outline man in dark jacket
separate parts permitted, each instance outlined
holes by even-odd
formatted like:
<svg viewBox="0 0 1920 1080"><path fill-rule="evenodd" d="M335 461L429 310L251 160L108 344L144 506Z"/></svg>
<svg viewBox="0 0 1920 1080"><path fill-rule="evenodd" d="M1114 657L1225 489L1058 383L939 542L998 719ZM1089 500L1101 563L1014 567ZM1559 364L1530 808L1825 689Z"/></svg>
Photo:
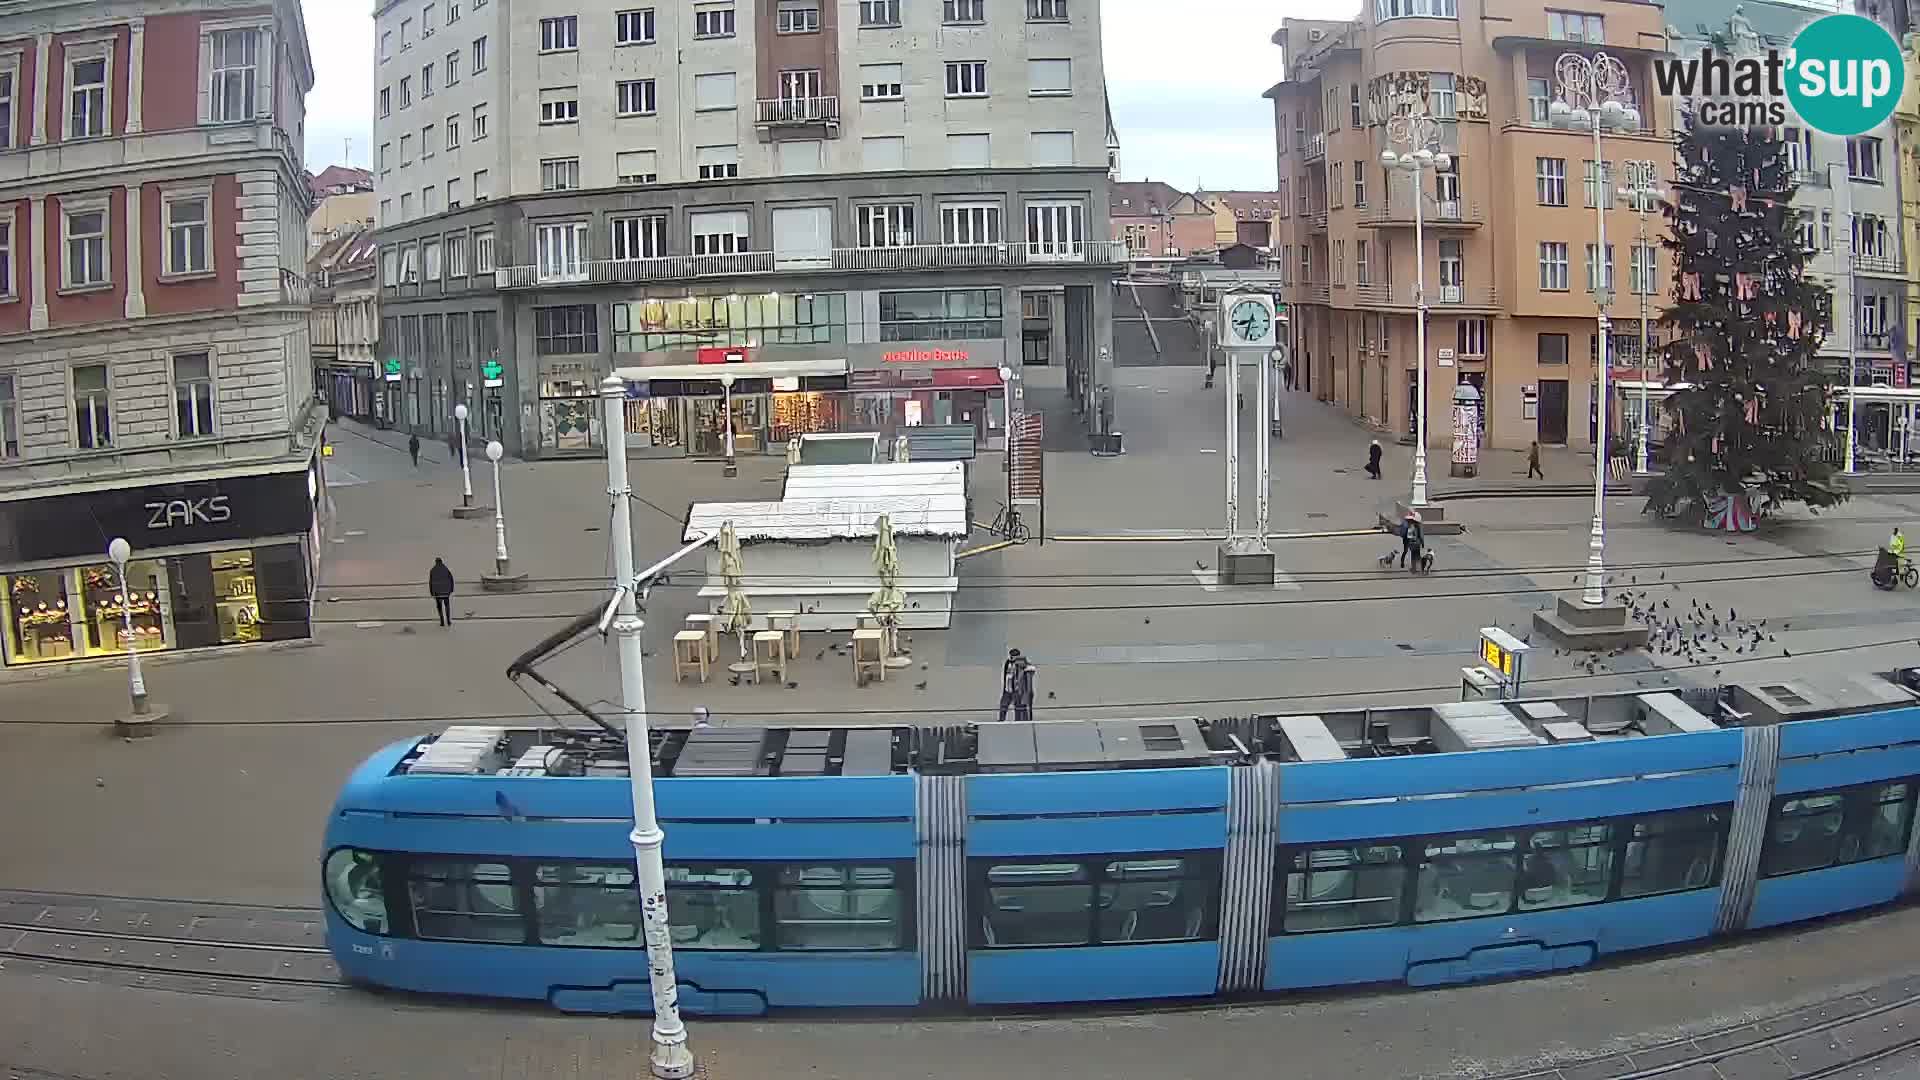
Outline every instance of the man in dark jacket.
<svg viewBox="0 0 1920 1080"><path fill-rule="evenodd" d="M407 445L407 449L413 466L417 469L419 462L419 456L421 444L417 434L410 434Z"/></svg>
<svg viewBox="0 0 1920 1080"><path fill-rule="evenodd" d="M1035 667L1022 656L1013 675L1015 715L1018 722L1032 722L1035 688Z"/></svg>
<svg viewBox="0 0 1920 1080"><path fill-rule="evenodd" d="M430 571L428 581L429 591L434 600L440 626L451 627L451 599L455 589L455 583L453 575L442 559L436 558Z"/></svg>
<svg viewBox="0 0 1920 1080"><path fill-rule="evenodd" d="M1009 649L1009 654L1003 665L1003 678L998 710L998 721L1005 721L1009 708L1015 704L1017 682L1015 675L1019 666L1025 662L1020 649Z"/></svg>

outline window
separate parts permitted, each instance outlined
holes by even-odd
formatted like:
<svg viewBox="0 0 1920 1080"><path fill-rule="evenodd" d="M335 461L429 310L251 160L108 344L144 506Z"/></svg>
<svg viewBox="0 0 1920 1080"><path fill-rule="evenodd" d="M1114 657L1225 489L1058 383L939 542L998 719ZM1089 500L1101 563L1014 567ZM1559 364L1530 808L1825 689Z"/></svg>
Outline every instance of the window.
<svg viewBox="0 0 1920 1080"><path fill-rule="evenodd" d="M1036 167L1065 167L1074 164L1074 133L1070 131L1053 132L1034 132L1030 134L1030 163Z"/></svg>
<svg viewBox="0 0 1920 1080"><path fill-rule="evenodd" d="M1800 245L1806 252L1811 253L1817 250L1817 243L1816 224L1811 214L1804 211L1797 211L1796 216L1795 228Z"/></svg>
<svg viewBox="0 0 1920 1080"><path fill-rule="evenodd" d="M541 191L561 191L578 189L580 185L580 170L578 158L564 158L560 159L544 159L541 163Z"/></svg>
<svg viewBox="0 0 1920 1080"><path fill-rule="evenodd" d="M434 91L433 77L435 70L434 65L428 64L421 69L421 80L422 86L421 93L422 99L433 96Z"/></svg>
<svg viewBox="0 0 1920 1080"><path fill-rule="evenodd" d="M998 339L1003 336L1001 291L996 288L901 292L881 292L880 297L881 340L888 341Z"/></svg>
<svg viewBox="0 0 1920 1080"><path fill-rule="evenodd" d="M1282 895L1285 903L1277 923L1287 934L1391 925L1400 922L1406 870L1403 864L1403 848L1397 844L1298 850L1282 864L1286 879Z"/></svg>
<svg viewBox="0 0 1920 1080"><path fill-rule="evenodd" d="M383 284L387 287L392 287L399 284L398 268L398 249L389 246L382 252Z"/></svg>
<svg viewBox="0 0 1920 1080"><path fill-rule="evenodd" d="M383 118L391 115L391 97L390 88L382 87L379 92L379 115Z"/></svg>
<svg viewBox="0 0 1920 1080"><path fill-rule="evenodd" d="M1414 922L1446 921L1508 911L1513 901L1518 865L1515 839L1511 834L1499 833L1426 840L1419 849L1422 853L1415 893Z"/></svg>
<svg viewBox="0 0 1920 1080"><path fill-rule="evenodd" d="M597 309L593 304L534 309L534 328L536 355L572 355L598 352Z"/></svg>
<svg viewBox="0 0 1920 1080"><path fill-rule="evenodd" d="M402 19L399 32L401 51L411 48L411 43L412 19Z"/></svg>
<svg viewBox="0 0 1920 1080"><path fill-rule="evenodd" d="M587 252L587 225L582 222L539 224L536 229L536 261L538 279L545 281L575 280L585 276Z"/></svg>
<svg viewBox="0 0 1920 1080"><path fill-rule="evenodd" d="M1568 363L1568 335L1563 333L1542 333L1537 336L1537 364L1562 367Z"/></svg>
<svg viewBox="0 0 1920 1080"><path fill-rule="evenodd" d="M1430 115L1437 119L1450 120L1456 118L1455 78L1452 73L1430 72L1428 103Z"/></svg>
<svg viewBox="0 0 1920 1080"><path fill-rule="evenodd" d="M400 164L403 169L412 163L413 157L413 135L404 133L400 138Z"/></svg>
<svg viewBox="0 0 1920 1080"><path fill-rule="evenodd" d="M1456 18L1456 0L1375 0L1376 18L1382 21L1395 18L1410 17Z"/></svg>
<svg viewBox="0 0 1920 1080"><path fill-rule="evenodd" d="M494 237L491 230L481 230L474 233L474 273L479 274L493 273L495 269L494 252Z"/></svg>
<svg viewBox="0 0 1920 1080"><path fill-rule="evenodd" d="M1067 259L1079 257L1083 249L1083 206L1077 202L1031 202L1026 205L1028 258L1053 259Z"/></svg>
<svg viewBox="0 0 1920 1080"><path fill-rule="evenodd" d="M1630 289L1636 294L1650 295L1657 291L1657 248L1652 245L1634 244L1630 252ZM1803 234L1803 240L1810 240L1810 234Z"/></svg>
<svg viewBox="0 0 1920 1080"><path fill-rule="evenodd" d="M1345 285L1345 240L1341 238L1333 240L1332 247L1332 285Z"/></svg>
<svg viewBox="0 0 1920 1080"><path fill-rule="evenodd" d="M8 297L17 295L13 269L14 263L12 258L13 212L10 208L4 212L4 217L0 217L0 297Z"/></svg>
<svg viewBox="0 0 1920 1080"><path fill-rule="evenodd" d="M1526 87L1529 122L1535 125L1545 125L1550 123L1550 113L1551 94L1549 81L1544 78L1527 78Z"/></svg>
<svg viewBox="0 0 1920 1080"><path fill-rule="evenodd" d="M447 7L446 23L450 26L460 20L461 10L459 0L449 0Z"/></svg>
<svg viewBox="0 0 1920 1080"><path fill-rule="evenodd" d="M415 858L408 862L408 891L418 937L429 940L519 943L525 941L525 930L510 869L505 863Z"/></svg>
<svg viewBox="0 0 1920 1080"><path fill-rule="evenodd" d="M862 168L867 171L899 170L905 168L905 136L900 136L862 137Z"/></svg>
<svg viewBox="0 0 1920 1080"><path fill-rule="evenodd" d="M452 233L447 236L444 243L445 251L446 275L449 280L468 276L468 266L466 236L462 233Z"/></svg>
<svg viewBox="0 0 1920 1080"><path fill-rule="evenodd" d="M795 69L778 72L778 101L792 104L786 113L803 116L809 115L809 103L821 97L821 72L817 69Z"/></svg>
<svg viewBox="0 0 1920 1080"><path fill-rule="evenodd" d="M1459 355L1465 357L1483 357L1487 355L1487 346L1489 339L1488 321L1484 318L1459 319L1456 324L1456 348Z"/></svg>
<svg viewBox="0 0 1920 1080"><path fill-rule="evenodd" d="M1590 293L1598 291L1601 287L1597 282L1596 266L1597 248L1595 244L1587 244L1585 250L1586 289ZM1614 288L1614 245L1608 244L1605 254L1605 272L1604 289L1611 294Z"/></svg>
<svg viewBox="0 0 1920 1080"><path fill-rule="evenodd" d="M745 211L696 212L690 215L689 226L693 255L722 255L751 251L749 217Z"/></svg>
<svg viewBox="0 0 1920 1080"><path fill-rule="evenodd" d="M785 140L775 144L775 162L777 174L785 176L810 174L824 171L824 140Z"/></svg>
<svg viewBox="0 0 1920 1080"><path fill-rule="evenodd" d="M695 13L694 38L711 38L732 37L735 32L735 12L732 4L722 6L708 6L696 8Z"/></svg>
<svg viewBox="0 0 1920 1080"><path fill-rule="evenodd" d="M1539 286L1542 290L1561 291L1569 289L1568 246L1565 242L1539 242Z"/></svg>
<svg viewBox="0 0 1920 1080"><path fill-rule="evenodd" d="M784 950L893 950L905 947L910 899L897 870L885 866L803 864L782 866L774 889L773 906L776 947Z"/></svg>
<svg viewBox="0 0 1920 1080"><path fill-rule="evenodd" d="M655 11L651 8L616 12L616 46L650 44L655 41Z"/></svg>
<svg viewBox="0 0 1920 1080"><path fill-rule="evenodd" d="M945 65L946 83L946 96L951 97L977 97L986 95L986 63L982 61L949 62Z"/></svg>
<svg viewBox="0 0 1920 1080"><path fill-rule="evenodd" d="M676 950L759 950L763 945L762 912L753 869L704 865L666 866L666 884L672 942ZM631 868L622 863L618 868L626 874L625 896L633 899L638 895L632 883ZM633 925L638 928L639 911L633 910ZM634 947L646 947L642 937ZM621 935L628 924L622 923Z"/></svg>
<svg viewBox="0 0 1920 1080"><path fill-rule="evenodd" d="M1889 232L1887 218L1872 214L1855 215L1851 230L1854 255L1870 258L1886 258L1889 254Z"/></svg>
<svg viewBox="0 0 1920 1080"><path fill-rule="evenodd" d="M667 219L663 214L633 217L616 218L611 221L612 257L616 260L631 260L662 257L667 254Z"/></svg>
<svg viewBox="0 0 1920 1080"><path fill-rule="evenodd" d="M860 0L860 26L865 27L894 27L900 25L900 0Z"/></svg>
<svg viewBox="0 0 1920 1080"><path fill-rule="evenodd" d="M202 437L214 434L213 388L209 353L204 352L175 355L172 360L173 388L175 402L176 436L181 438Z"/></svg>
<svg viewBox="0 0 1920 1080"><path fill-rule="evenodd" d="M1123 857L1048 861L974 861L975 908L983 913L976 927L975 947L994 949L1211 940L1216 934L1218 858L1199 854L1131 854Z"/></svg>
<svg viewBox="0 0 1920 1080"><path fill-rule="evenodd" d="M532 895L537 935L541 944L579 947L644 949L646 945L633 866L619 863L592 864L573 863L534 866Z"/></svg>
<svg viewBox="0 0 1920 1080"><path fill-rule="evenodd" d="M471 117L472 137L475 141L484 139L488 136L487 109L485 104L473 106Z"/></svg>
<svg viewBox="0 0 1920 1080"><path fill-rule="evenodd" d="M459 64L461 53L457 50L446 53L445 60L445 83L450 87L459 83Z"/></svg>
<svg viewBox="0 0 1920 1080"><path fill-rule="evenodd" d="M711 111L732 109L736 107L736 75L732 72L696 74L694 80L694 106L697 111Z"/></svg>
<svg viewBox="0 0 1920 1080"><path fill-rule="evenodd" d="M948 245L971 245L998 244L1002 242L1002 210L998 204L952 204L941 207L942 243Z"/></svg>
<svg viewBox="0 0 1920 1080"><path fill-rule="evenodd" d="M1363 114L1359 83L1350 84L1350 114L1351 126L1356 129L1363 127Z"/></svg>
<svg viewBox="0 0 1920 1080"><path fill-rule="evenodd" d="M413 219L413 196L411 192L402 192L400 198L400 220L404 222Z"/></svg>
<svg viewBox="0 0 1920 1080"><path fill-rule="evenodd" d="M737 145L730 144L721 146L706 146L696 147L697 179L704 180L738 178L739 172Z"/></svg>
<svg viewBox="0 0 1920 1080"><path fill-rule="evenodd" d="M1029 21L1043 22L1041 21L1063 22L1068 20L1067 6L1068 0L1027 0L1027 17Z"/></svg>
<svg viewBox="0 0 1920 1080"><path fill-rule="evenodd" d="M578 117L577 88L566 88L561 90L543 90L540 105L540 124L545 125L577 123Z"/></svg>
<svg viewBox="0 0 1920 1080"><path fill-rule="evenodd" d="M1071 94L1071 59L1032 59L1028 61L1030 90L1031 96L1061 96ZM984 70L982 70L979 85L984 91Z"/></svg>
<svg viewBox="0 0 1920 1080"><path fill-rule="evenodd" d="M96 201L74 200L63 206L66 259L64 263L64 287L71 289L101 286L109 282L107 247L108 215L106 201L102 199Z"/></svg>
<svg viewBox="0 0 1920 1080"><path fill-rule="evenodd" d="M210 34L211 60L208 107L210 120L214 122L236 122L254 119L256 112L259 32L255 28L216 31Z"/></svg>
<svg viewBox="0 0 1920 1080"><path fill-rule="evenodd" d="M422 38L433 36L436 30L435 9L433 4L426 4L422 11Z"/></svg>
<svg viewBox="0 0 1920 1080"><path fill-rule="evenodd" d="M776 32L781 34L814 33L820 31L821 19L819 0L779 0L776 15Z"/></svg>
<svg viewBox="0 0 1920 1080"><path fill-rule="evenodd" d="M412 77L402 77L399 84L399 106L403 109L409 107L412 103Z"/></svg>
<svg viewBox="0 0 1920 1080"><path fill-rule="evenodd" d="M108 133L108 100L107 91L108 57L102 55L91 58L70 59L68 65L69 104L68 113L68 138L75 139L103 136Z"/></svg>
<svg viewBox="0 0 1920 1080"><path fill-rule="evenodd" d="M984 23L985 19L984 10L984 0L942 0L942 22L948 24Z"/></svg>
<svg viewBox="0 0 1920 1080"><path fill-rule="evenodd" d="M487 38L483 36L473 40L471 49L472 55L471 71L476 74L485 71L487 67Z"/></svg>
<svg viewBox="0 0 1920 1080"><path fill-rule="evenodd" d="M435 134L436 130L434 125L425 125L421 133L421 157L425 159L433 156L436 142Z"/></svg>
<svg viewBox="0 0 1920 1080"><path fill-rule="evenodd" d="M75 366L72 370L76 443L79 449L104 449L112 446L112 431L110 397L108 386L108 368L104 363Z"/></svg>
<svg viewBox="0 0 1920 1080"><path fill-rule="evenodd" d="M567 51L576 50L578 46L577 16L569 15L540 19L541 52Z"/></svg>
<svg viewBox="0 0 1920 1080"><path fill-rule="evenodd" d="M1619 896L1623 898L1675 892L1712 886L1718 878L1721 854L1730 818L1730 808L1719 807L1669 812L1635 820L1627 834Z"/></svg>
<svg viewBox="0 0 1920 1080"><path fill-rule="evenodd" d="M460 137L459 116L456 114L447 116L444 121L445 139L445 148L449 150L458 148L460 144Z"/></svg>
<svg viewBox="0 0 1920 1080"><path fill-rule="evenodd" d="M1904 852L1913 814L1914 784L1910 782L1872 784L1836 791L1782 797L1775 800L1761 859L1761 876L1772 877L1897 855Z"/></svg>
<svg viewBox="0 0 1920 1080"><path fill-rule="evenodd" d="M329 900L336 912L355 929L372 934L386 934L389 927L380 862L373 853L341 847L328 854L323 872Z"/></svg>
<svg viewBox="0 0 1920 1080"><path fill-rule="evenodd" d="M422 250L423 276L425 281L436 282L440 280L442 268L441 262L442 248L440 241L436 240L427 240L421 244Z"/></svg>
<svg viewBox="0 0 1920 1080"><path fill-rule="evenodd" d="M1604 44L1603 18L1599 15L1547 10L1548 34L1549 39Z"/></svg>
<svg viewBox="0 0 1920 1080"><path fill-rule="evenodd" d="M1585 205L1588 208L1595 208L1603 197L1610 206L1614 200L1614 179L1615 175L1612 162L1600 162L1598 169L1598 183L1596 187L1596 163L1590 160L1583 162L1583 178Z"/></svg>
<svg viewBox="0 0 1920 1080"><path fill-rule="evenodd" d="M390 60L392 53L392 31L383 31L380 40L379 58L383 62Z"/></svg>
<svg viewBox="0 0 1920 1080"><path fill-rule="evenodd" d="M169 275L185 275L205 273L212 269L209 244L209 197L202 193L166 197L163 206L167 236L166 270Z"/></svg>
<svg viewBox="0 0 1920 1080"><path fill-rule="evenodd" d="M903 99L903 65L895 63L885 64L862 64L860 70L862 101L886 101Z"/></svg>
<svg viewBox="0 0 1920 1080"><path fill-rule="evenodd" d="M856 241L855 246L864 249L913 246L915 242L915 206L911 203L890 203L857 206L855 211Z"/></svg>
<svg viewBox="0 0 1920 1080"><path fill-rule="evenodd" d="M1536 194L1539 205L1566 206L1565 159L1540 157L1536 161Z"/></svg>
<svg viewBox="0 0 1920 1080"><path fill-rule="evenodd" d="M650 184L657 182L657 152L653 150L620 151L616 155L616 170L617 182L624 185Z"/></svg>
<svg viewBox="0 0 1920 1080"><path fill-rule="evenodd" d="M990 163L990 136L986 134L948 134L947 139L948 163L951 168L988 168Z"/></svg>

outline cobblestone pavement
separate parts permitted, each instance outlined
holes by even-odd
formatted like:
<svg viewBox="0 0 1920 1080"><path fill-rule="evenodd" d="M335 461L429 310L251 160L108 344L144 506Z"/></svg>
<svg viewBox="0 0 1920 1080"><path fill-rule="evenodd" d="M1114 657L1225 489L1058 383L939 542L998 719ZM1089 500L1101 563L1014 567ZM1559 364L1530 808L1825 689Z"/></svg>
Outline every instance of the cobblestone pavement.
<svg viewBox="0 0 1920 1080"><path fill-rule="evenodd" d="M1532 1075L1537 1080L1609 1077L1674 1063L1685 1080L1788 1077L1912 1039L1918 967L1910 941L1920 926L1920 910L1908 909L1695 952L1540 979L1443 990L1354 993L1244 1005L1108 1015L1069 1013L936 1020L798 1015L758 1021L693 1021L690 1034L710 1080L804 1077L813 1080L989 1080L1089 1076L1112 1080L1205 1080L1233 1076L1430 1078ZM645 1076L647 1020L566 1017L538 1009L451 1005L345 990L266 998L240 984L226 994L182 993L130 987L126 977L10 965L0 970L0 1077L15 1080L337 1080L541 1077L550 1080ZM1909 1057L1871 1061L1859 1075L1885 1080L1913 1067ZM1714 1064L1683 1064L1700 1051L1746 1050ZM1633 1056L1575 1063L1626 1051Z"/></svg>

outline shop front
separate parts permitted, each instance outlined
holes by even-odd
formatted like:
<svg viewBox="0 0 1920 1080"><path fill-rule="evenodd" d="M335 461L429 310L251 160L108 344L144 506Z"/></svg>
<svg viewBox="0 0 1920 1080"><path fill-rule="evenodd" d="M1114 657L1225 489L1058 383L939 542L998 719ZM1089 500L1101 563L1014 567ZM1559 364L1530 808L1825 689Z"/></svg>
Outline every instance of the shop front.
<svg viewBox="0 0 1920 1080"><path fill-rule="evenodd" d="M999 342L988 342L984 352L973 343L946 345L901 342L856 351L848 379L859 430L875 430L890 440L904 428L926 426L972 426L978 447L1004 450L1007 424L1007 387L1000 361L1004 358Z"/></svg>
<svg viewBox="0 0 1920 1080"><path fill-rule="evenodd" d="M337 362L320 369L317 373L317 386L328 403L332 416L371 420L375 415L378 385L372 363L360 364Z"/></svg>
<svg viewBox="0 0 1920 1080"><path fill-rule="evenodd" d="M788 442L799 435L856 431L847 390L845 360L759 361L745 349L715 350L719 362L621 368L615 373L627 380L626 425L629 452L651 456L716 458L725 456L727 424L731 420L735 456L786 452ZM727 354L741 358L729 363Z"/></svg>
<svg viewBox="0 0 1920 1080"><path fill-rule="evenodd" d="M77 491L0 499L0 660L11 667L124 654L130 642L141 651L165 651L310 637L310 606L320 544L318 506L323 496L318 464L308 465L270 473L207 477L150 486ZM125 537L134 549L124 581L105 554L110 539Z"/></svg>

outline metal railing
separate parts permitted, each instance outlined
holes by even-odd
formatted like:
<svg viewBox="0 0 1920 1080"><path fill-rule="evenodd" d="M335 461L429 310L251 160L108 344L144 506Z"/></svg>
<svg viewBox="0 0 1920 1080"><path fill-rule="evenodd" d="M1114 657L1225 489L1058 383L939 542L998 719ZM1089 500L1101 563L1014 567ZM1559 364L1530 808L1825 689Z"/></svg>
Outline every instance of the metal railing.
<svg viewBox="0 0 1920 1080"><path fill-rule="evenodd" d="M1437 200L1428 198L1422 208L1423 224L1434 227L1463 226L1477 227L1485 222L1484 212L1477 203L1458 200ZM1387 204L1370 206L1361 214L1361 225L1370 227L1391 226L1412 227L1414 220L1413 205L1410 197L1397 197Z"/></svg>
<svg viewBox="0 0 1920 1080"><path fill-rule="evenodd" d="M1326 137L1324 133L1316 133L1307 137L1303 151L1304 159L1308 161L1324 158L1326 154Z"/></svg>
<svg viewBox="0 0 1920 1080"><path fill-rule="evenodd" d="M620 260L585 260L559 267L531 265L503 266L495 271L496 288L511 289L573 285L623 284L767 274L788 268L843 272L944 270L1051 265L1123 265L1127 259L1125 244L1118 241L1088 241L1075 244L1022 244L917 245L875 248L837 248L818 253L781 253L757 251L710 255L682 255Z"/></svg>
<svg viewBox="0 0 1920 1080"><path fill-rule="evenodd" d="M1323 206L1312 209L1307 216L1309 223L1310 230L1316 232L1323 232L1329 229L1329 209Z"/></svg>
<svg viewBox="0 0 1920 1080"><path fill-rule="evenodd" d="M817 97L756 99L757 124L767 126L793 124L838 124L840 119L838 96L821 96Z"/></svg>
<svg viewBox="0 0 1920 1080"><path fill-rule="evenodd" d="M1858 348L1882 351L1890 350L1891 345L1891 335L1889 331L1863 330L1857 333Z"/></svg>
<svg viewBox="0 0 1920 1080"><path fill-rule="evenodd" d="M1497 293L1492 286L1458 285L1437 285L1429 283L1426 290L1426 302L1429 310L1497 308ZM1416 305L1414 286L1410 283L1371 283L1354 286L1357 306L1369 308L1413 309Z"/></svg>
<svg viewBox="0 0 1920 1080"><path fill-rule="evenodd" d="M1328 304L1331 299L1331 287L1329 282L1304 282L1287 287L1287 295L1292 302Z"/></svg>
<svg viewBox="0 0 1920 1080"><path fill-rule="evenodd" d="M1857 253L1851 256L1851 264L1854 270L1867 273L1904 275L1904 267L1901 260L1897 255L1881 254L1861 254Z"/></svg>

